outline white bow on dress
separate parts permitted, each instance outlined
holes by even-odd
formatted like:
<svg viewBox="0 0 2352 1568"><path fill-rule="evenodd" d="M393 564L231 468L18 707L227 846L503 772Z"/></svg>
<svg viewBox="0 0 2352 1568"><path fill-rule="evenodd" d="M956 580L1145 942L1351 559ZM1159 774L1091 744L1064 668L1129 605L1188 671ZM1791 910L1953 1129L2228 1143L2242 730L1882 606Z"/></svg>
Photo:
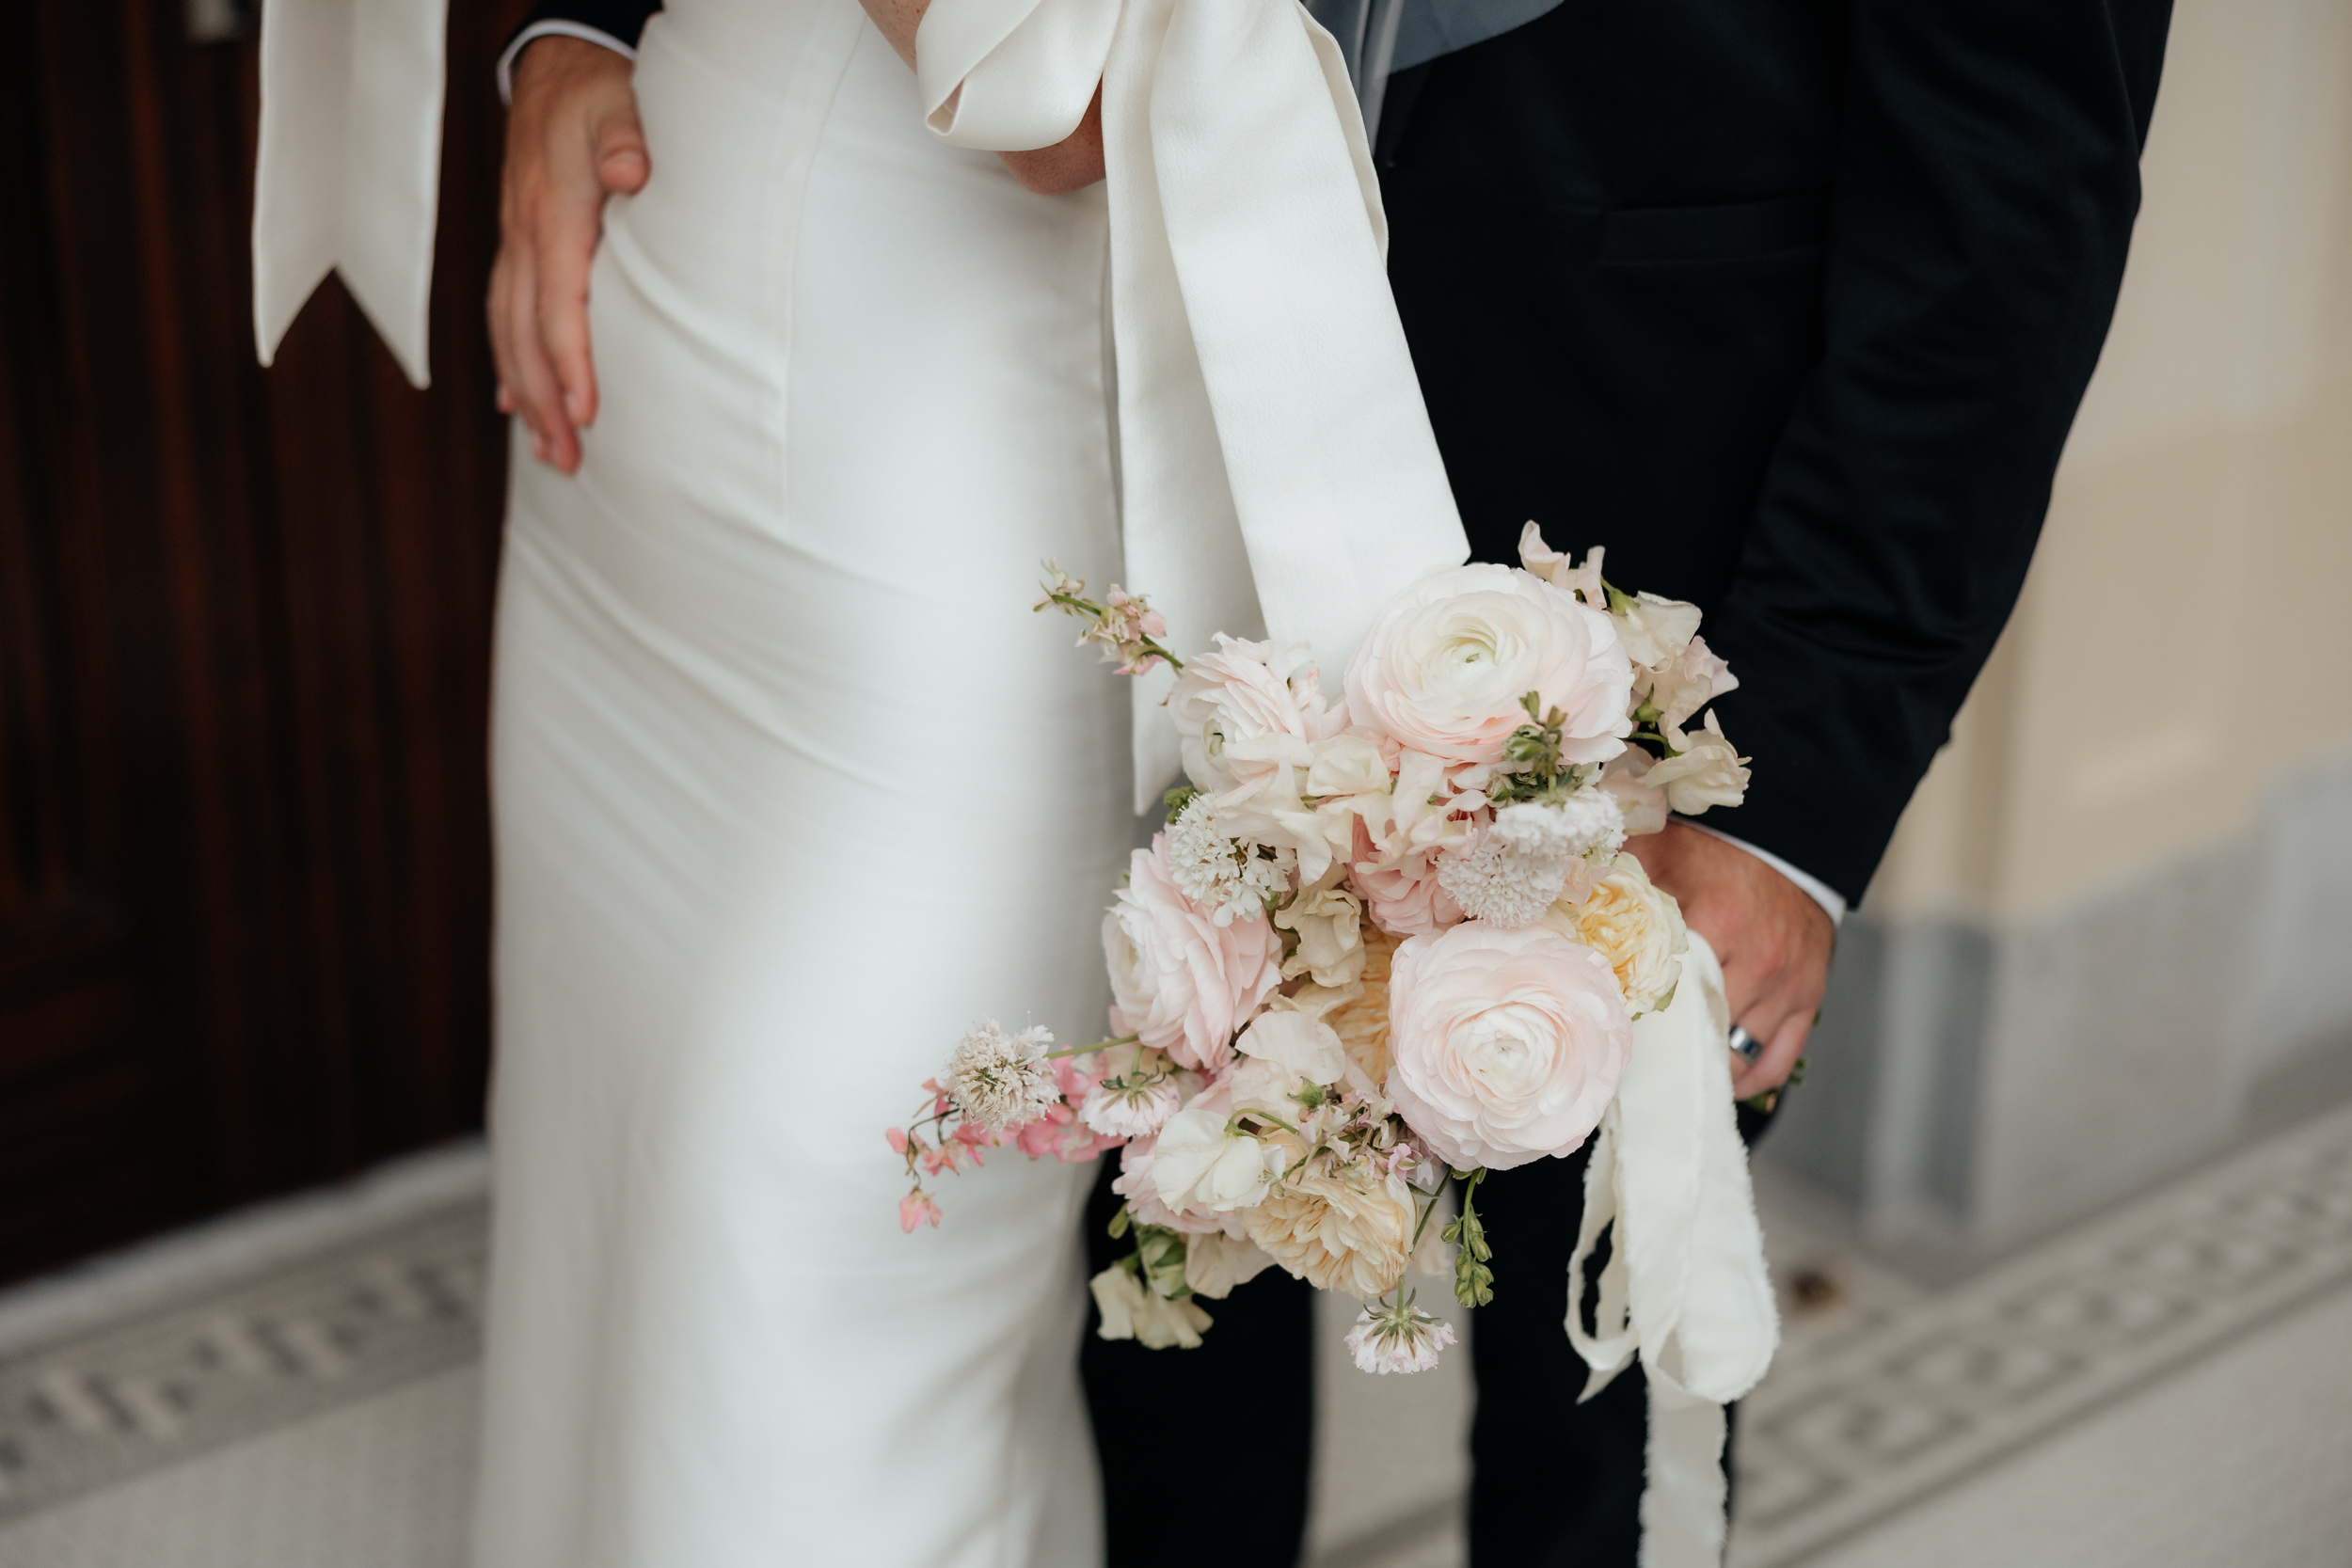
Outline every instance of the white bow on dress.
<svg viewBox="0 0 2352 1568"><path fill-rule="evenodd" d="M916 36L917 76L930 125L947 142L999 151L1048 147L1073 133L1101 82L1107 183L1126 586L1150 594L1180 655L1205 646L1215 631L1311 643L1331 681L1379 608L1423 569L1461 562L1469 551L1385 277L1386 226L1360 117L1338 45L1294 0L934 0ZM1135 727L1137 810L1145 810L1178 771L1175 730L1154 709L1170 678L1163 672L1138 688Z"/></svg>

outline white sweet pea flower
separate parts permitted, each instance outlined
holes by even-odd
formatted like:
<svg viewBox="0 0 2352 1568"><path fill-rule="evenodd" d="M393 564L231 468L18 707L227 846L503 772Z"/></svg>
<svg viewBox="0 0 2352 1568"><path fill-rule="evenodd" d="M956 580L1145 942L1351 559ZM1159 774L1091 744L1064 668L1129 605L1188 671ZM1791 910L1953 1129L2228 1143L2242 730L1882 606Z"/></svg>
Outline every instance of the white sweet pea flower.
<svg viewBox="0 0 2352 1568"><path fill-rule="evenodd" d="M1304 1078L1321 1086L1338 1083L1344 1074L1347 1060L1340 1037L1315 1014L1295 1010L1270 1010L1257 1020L1236 1043L1236 1049L1248 1058L1273 1064L1294 1078Z"/></svg>
<svg viewBox="0 0 2352 1568"><path fill-rule="evenodd" d="M1160 1197L1170 1209L1192 1208L1221 1212L1251 1207L1264 1199L1271 1183L1285 1166L1285 1148L1228 1129L1234 1101L1230 1087L1221 1084L1178 1113L1158 1133L1152 1174Z"/></svg>
<svg viewBox="0 0 2352 1568"><path fill-rule="evenodd" d="M1710 710L1705 716L1705 729L1693 734L1667 731L1667 741L1680 754L1656 762L1643 782L1652 787L1662 787L1675 813L1696 816L1714 805L1736 806L1741 803L1751 773L1723 733L1716 714Z"/></svg>
<svg viewBox="0 0 2352 1568"><path fill-rule="evenodd" d="M1652 784L1649 779L1658 760L1641 747L1629 747L1625 752L1605 765L1597 787L1613 799L1619 809L1625 836L1634 837L1661 832L1668 818L1670 806L1662 784Z"/></svg>
<svg viewBox="0 0 2352 1568"><path fill-rule="evenodd" d="M1658 723L1662 731L1679 727L1709 702L1737 689L1740 683L1724 660L1713 654L1702 637L1693 636L1677 657L1657 668L1636 673L1634 704L1645 704L1659 710Z"/></svg>
<svg viewBox="0 0 2352 1568"><path fill-rule="evenodd" d="M1531 519L1523 529L1518 546L1522 567L1554 586L1576 594L1586 606L1605 611L1608 608L1601 568L1606 551L1600 546L1592 547L1581 566L1574 565L1571 557L1549 548L1544 542L1539 526Z"/></svg>
<svg viewBox="0 0 2352 1568"><path fill-rule="evenodd" d="M1276 926L1298 935L1297 950L1283 963L1286 979L1309 974L1317 986L1339 987L1359 977L1363 967L1360 901L1339 887L1310 887L1272 916Z"/></svg>
<svg viewBox="0 0 2352 1568"><path fill-rule="evenodd" d="M1218 1232L1188 1238L1184 1280L1197 1297L1225 1299L1233 1288L1250 1279L1275 1261L1268 1254L1246 1238L1232 1238Z"/></svg>
<svg viewBox="0 0 2352 1568"><path fill-rule="evenodd" d="M1695 605L1644 592L1628 598L1620 597L1613 613L1621 641L1634 665L1654 670L1677 659L1698 631L1702 613Z"/></svg>
<svg viewBox="0 0 2352 1568"><path fill-rule="evenodd" d="M1150 1349L1196 1348L1201 1343L1201 1331L1212 1325L1210 1315L1189 1300L1169 1300L1150 1290L1129 1269L1117 1264L1091 1278L1090 1289L1102 1316L1098 1335L1104 1339L1137 1339Z"/></svg>

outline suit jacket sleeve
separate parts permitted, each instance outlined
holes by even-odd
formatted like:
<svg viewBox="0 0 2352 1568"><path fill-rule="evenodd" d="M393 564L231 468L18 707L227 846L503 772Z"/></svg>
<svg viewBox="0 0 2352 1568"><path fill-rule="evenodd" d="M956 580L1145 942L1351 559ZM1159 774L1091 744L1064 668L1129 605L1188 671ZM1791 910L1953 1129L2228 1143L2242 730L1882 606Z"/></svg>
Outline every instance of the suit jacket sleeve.
<svg viewBox="0 0 2352 1568"><path fill-rule="evenodd" d="M642 0L543 0L532 9L508 41L547 23L569 24L593 29L635 48L647 20L663 8L661 5Z"/></svg>
<svg viewBox="0 0 2352 1568"><path fill-rule="evenodd" d="M1757 761L1745 805L1721 826L1817 875L1851 900L1861 897L1903 810L2013 607L2042 522L2060 450L2109 326L2139 198L2138 163L2160 70L2170 0L1859 0L1851 13L1851 50L1829 224L1823 353L1778 442L1730 591L1708 635L1744 683L1720 705L1726 733Z"/></svg>

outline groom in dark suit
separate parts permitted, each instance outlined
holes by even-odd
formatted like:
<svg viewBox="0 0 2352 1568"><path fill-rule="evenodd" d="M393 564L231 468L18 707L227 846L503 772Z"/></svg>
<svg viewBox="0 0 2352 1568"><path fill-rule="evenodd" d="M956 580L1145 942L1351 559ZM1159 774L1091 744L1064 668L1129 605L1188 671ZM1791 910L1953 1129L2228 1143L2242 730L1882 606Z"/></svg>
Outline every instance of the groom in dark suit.
<svg viewBox="0 0 2352 1568"><path fill-rule="evenodd" d="M1724 958L1733 1016L1757 1044L1734 1090L1764 1096L1787 1080L1820 1002L1836 919L1864 891L1902 811L2011 610L2036 542L2060 449L2108 327L2139 197L2137 169L2162 60L2170 0L1370 0L1344 43L1360 69L1391 235L1390 273L1430 414L1476 558L1509 562L1531 516L1559 549L1605 546L1613 581L1695 602L1742 685L1716 709L1757 768L1727 838L1680 822L1635 847ZM1205 1346L1180 1355L1089 1338L1084 1356L1104 1461L1113 1565L1295 1562L1307 1513L1311 1291L1273 1274L1222 1302ZM1472 1315L1478 1392L1470 1526L1475 1568L1632 1564L1646 1414L1638 1370L1580 1406L1584 1371L1561 1329L1582 1156L1502 1173L1479 1196L1496 1254L1495 1302ZM647 177L623 71L580 40L624 54L655 7L639 0L557 0L535 13L508 56L564 32L525 73L509 150L503 295L491 309L502 380L548 459L566 467L593 380L579 312L601 197ZM1256 1530L1208 1547L1153 1496L1171 1455L1219 1452L1246 1431ZM1120 1418L1138 1390L1179 1382L1202 1434ZM1038 176L1039 188L1073 188L1089 176L1083 131L1062 173ZM1097 1189L1092 1243L1118 1199Z"/></svg>

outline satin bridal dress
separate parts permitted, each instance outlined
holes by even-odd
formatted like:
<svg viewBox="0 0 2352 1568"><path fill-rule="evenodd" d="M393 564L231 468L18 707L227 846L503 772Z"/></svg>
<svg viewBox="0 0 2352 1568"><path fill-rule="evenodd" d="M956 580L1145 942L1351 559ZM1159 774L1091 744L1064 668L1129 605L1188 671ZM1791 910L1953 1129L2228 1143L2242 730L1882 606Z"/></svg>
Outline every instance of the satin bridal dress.
<svg viewBox="0 0 2352 1568"><path fill-rule="evenodd" d="M1385 281L1376 184L1340 51L1292 0L931 0L910 73L852 0L677 0L646 29L635 78L654 173L643 195L611 204L590 300L603 404L577 477L553 475L516 447L496 648L493 759L497 867L494 1208L476 1549L479 1568L1071 1568L1099 1560L1098 1481L1074 1369L1085 1307L1076 1216L1093 1170L998 1156L943 1189L945 1226L899 1234L903 1178L882 1141L973 1022L1043 1022L1077 1044L1105 1021L1097 923L1145 805L1177 771L1158 680L1120 682L1030 604L1041 562L1150 592L1180 650L1224 632L1311 641L1334 665L1406 580L1467 550ZM442 0L275 0L264 11L255 231L256 333L263 361L318 278L335 267L421 382L437 146ZM1107 181L1059 198L1025 193L989 150L1050 146L1074 127L1101 85Z"/></svg>
<svg viewBox="0 0 2352 1568"><path fill-rule="evenodd" d="M1104 191L1053 198L1023 191L993 154L943 145L925 126L914 78L851 0L680 0L648 27L636 81L655 178L611 210L590 296L603 404L577 477L557 476L516 447L495 661L497 1055L490 1126L495 1195L477 1561L485 1568L772 1568L779 1564L1075 1565L1099 1560L1095 1467L1075 1371L1085 1301L1076 1217L1094 1167L1029 1164L1009 1150L944 1189L946 1225L902 1236L895 1213L906 1181L882 1139L977 1018L1091 1032L1105 1014L1095 928L1131 841L1127 696L1064 622L1029 613L1045 557L1099 585L1120 573L1105 360Z"/></svg>

